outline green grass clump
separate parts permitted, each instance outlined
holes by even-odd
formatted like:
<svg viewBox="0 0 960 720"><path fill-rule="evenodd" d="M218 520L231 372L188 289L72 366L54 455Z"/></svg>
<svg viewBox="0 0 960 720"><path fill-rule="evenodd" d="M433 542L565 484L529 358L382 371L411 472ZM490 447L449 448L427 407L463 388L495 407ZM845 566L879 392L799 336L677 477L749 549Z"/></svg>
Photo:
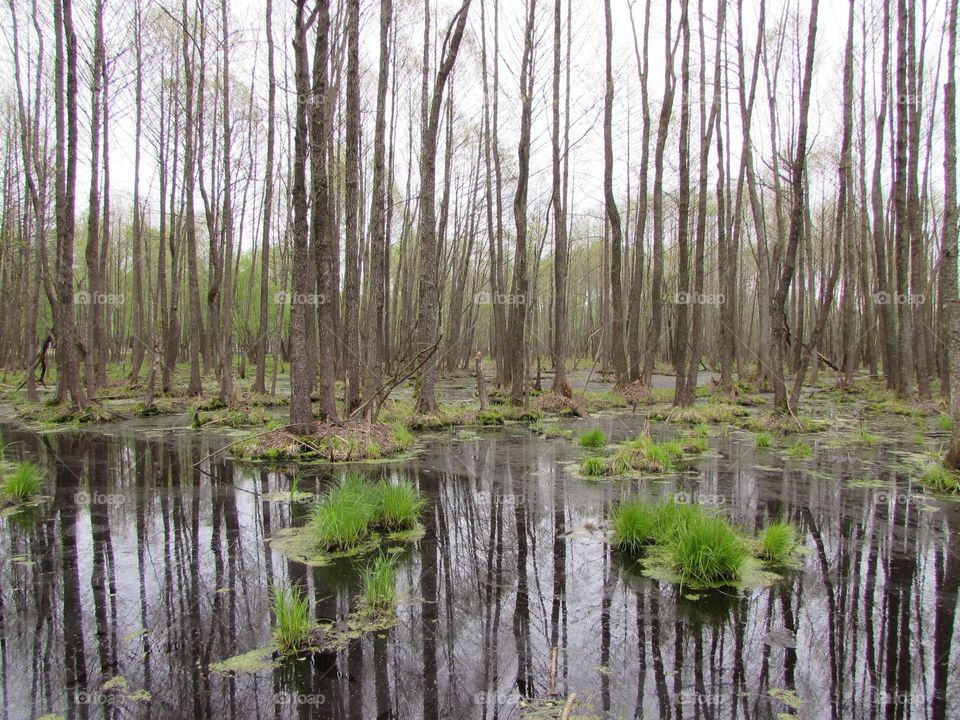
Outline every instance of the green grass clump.
<svg viewBox="0 0 960 720"><path fill-rule="evenodd" d="M757 433L755 437L756 447L759 449L765 449L771 447L773 443L773 439L771 434L763 431Z"/></svg>
<svg viewBox="0 0 960 720"><path fill-rule="evenodd" d="M637 553L645 546L655 541L657 534L657 509L651 504L636 500L626 500L620 503L612 519L613 531L612 543L616 547L629 553Z"/></svg>
<svg viewBox="0 0 960 720"><path fill-rule="evenodd" d="M693 432L694 436L700 438L705 438L709 437L710 433L709 425L705 423L699 423L694 427Z"/></svg>
<svg viewBox="0 0 960 720"><path fill-rule="evenodd" d="M581 447L591 449L599 449L604 447L607 439L605 433L599 428L595 428L579 436L579 440Z"/></svg>
<svg viewBox="0 0 960 720"><path fill-rule="evenodd" d="M287 588L281 588L274 585L271 596L271 609L275 617L274 640L280 653L284 655L294 654L303 648L309 639L312 625L309 615L309 602L307 597L302 594L298 586Z"/></svg>
<svg viewBox="0 0 960 720"><path fill-rule="evenodd" d="M363 574L365 593L364 597L368 607L375 609L388 609L394 606L396 599L396 559L382 554L369 563Z"/></svg>
<svg viewBox="0 0 960 720"><path fill-rule="evenodd" d="M680 442L676 441L655 442L648 434L644 433L634 440L622 443L619 447L610 464L613 474L620 474L639 471L643 472L660 473L667 472L675 468L677 462L684 457L684 447Z"/></svg>
<svg viewBox="0 0 960 720"><path fill-rule="evenodd" d="M348 550L364 542L374 531L396 532L415 528L425 502L416 488L410 481L402 480L393 483L384 481L375 485L366 482L360 474L351 473L344 476L341 481L314 505L307 528L318 547L328 551Z"/></svg>
<svg viewBox="0 0 960 720"><path fill-rule="evenodd" d="M749 555L746 543L725 518L696 512L690 515L686 522L676 534L676 538L666 548L674 569L682 578L706 585L740 580L742 567Z"/></svg>
<svg viewBox="0 0 960 720"><path fill-rule="evenodd" d="M948 432L952 431L952 419L949 415L945 414L941 414L938 418L938 425L939 429L943 431Z"/></svg>
<svg viewBox="0 0 960 720"><path fill-rule="evenodd" d="M683 449L686 453L701 454L707 451L709 447L709 442L706 438L697 436L698 437L689 438L683 445Z"/></svg>
<svg viewBox="0 0 960 720"><path fill-rule="evenodd" d="M760 550L760 557L769 561L781 564L790 559L799 544L798 534L794 526L786 522L778 521L767 526L759 538Z"/></svg>
<svg viewBox="0 0 960 720"><path fill-rule="evenodd" d="M581 474L592 477L598 477L607 473L608 467L604 458L597 456L590 456L583 459L581 463Z"/></svg>
<svg viewBox="0 0 960 720"><path fill-rule="evenodd" d="M380 511L381 499L377 487L370 485L359 475L351 473L343 477L339 484L335 487L314 506L309 523L309 528L318 545L328 550L340 550L353 547L364 541L369 535Z"/></svg>
<svg viewBox="0 0 960 720"><path fill-rule="evenodd" d="M880 440L879 436L863 430L859 430L856 437L858 444L866 446L873 446Z"/></svg>
<svg viewBox="0 0 960 720"><path fill-rule="evenodd" d="M703 511L699 506L693 504L681 503L673 500L660 504L656 507L654 535L658 543L665 545L675 542L697 515L702 515Z"/></svg>
<svg viewBox="0 0 960 720"><path fill-rule="evenodd" d="M486 426L500 426L505 424L505 418L502 412L492 410L478 412L476 418L479 425Z"/></svg>
<svg viewBox="0 0 960 720"><path fill-rule="evenodd" d="M937 492L952 494L960 493L960 474L951 471L940 464L929 466L922 476L921 480L924 485Z"/></svg>
<svg viewBox="0 0 960 720"><path fill-rule="evenodd" d="M801 440L798 440L788 449L788 453L791 458L798 459L807 459L812 457L814 453L813 448L807 443Z"/></svg>
<svg viewBox="0 0 960 720"><path fill-rule="evenodd" d="M401 451L408 450L415 443L415 438L409 428L402 424L396 424L393 429L394 439L397 445L397 449Z"/></svg>
<svg viewBox="0 0 960 720"><path fill-rule="evenodd" d="M378 487L380 498L380 511L379 524L389 531L409 530L415 527L419 518L425 503L416 487L409 480L400 480L395 483L382 481Z"/></svg>
<svg viewBox="0 0 960 720"><path fill-rule="evenodd" d="M17 502L25 502L34 498L39 492L41 485L41 472L38 466L30 462L25 462L18 465L12 474L7 477L3 484L3 491L6 496Z"/></svg>

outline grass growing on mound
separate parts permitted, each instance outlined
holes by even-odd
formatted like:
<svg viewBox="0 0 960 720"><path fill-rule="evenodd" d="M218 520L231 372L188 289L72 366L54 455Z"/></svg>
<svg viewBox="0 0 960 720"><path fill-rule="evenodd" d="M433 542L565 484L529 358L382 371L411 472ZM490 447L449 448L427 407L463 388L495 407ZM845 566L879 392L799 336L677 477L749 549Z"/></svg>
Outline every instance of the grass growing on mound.
<svg viewBox="0 0 960 720"><path fill-rule="evenodd" d="M800 542L795 527L787 522L778 521L768 525L761 534L759 540L760 549L759 554L763 559L779 564L783 564L791 558Z"/></svg>
<svg viewBox="0 0 960 720"><path fill-rule="evenodd" d="M282 655L294 654L305 646L310 636L312 625L309 615L309 602L307 597L303 595L298 587L283 588L273 586L271 596L271 609L275 617L274 638L277 648Z"/></svg>
<svg viewBox="0 0 960 720"><path fill-rule="evenodd" d="M594 477L598 477L607 473L607 463L604 458L597 456L590 456L585 458L581 463L581 471L583 475Z"/></svg>
<svg viewBox="0 0 960 720"><path fill-rule="evenodd" d="M771 434L766 432L758 432L755 437L756 448L763 449L771 447L773 443L773 439Z"/></svg>
<svg viewBox="0 0 960 720"><path fill-rule="evenodd" d="M614 475L640 471L644 472L661 473L673 470L684 455L684 447L679 441L655 441L647 434L643 434L634 440L623 443L618 447L617 451L610 461L610 469Z"/></svg>
<svg viewBox="0 0 960 720"><path fill-rule="evenodd" d="M612 544L626 552L635 554L651 544L661 549L671 568L683 582L691 582L702 585L713 585L740 580L742 567L750 555L746 541L725 518L706 514L699 506L672 502L653 504L629 499L619 505L612 519L613 531Z"/></svg>
<svg viewBox="0 0 960 720"><path fill-rule="evenodd" d="M812 457L814 453L813 448L807 443L801 440L797 440L788 450L789 456L794 459L808 459Z"/></svg>
<svg viewBox="0 0 960 720"><path fill-rule="evenodd" d="M740 580L742 567L750 555L746 543L725 518L717 516L707 516L701 512L691 514L687 521L677 533L676 538L666 547L674 569L681 577L699 584L710 584Z"/></svg>
<svg viewBox="0 0 960 720"><path fill-rule="evenodd" d="M18 503L27 502L33 499L39 492L41 485L41 472L38 466L30 462L25 462L18 465L14 471L5 480L2 487L4 495Z"/></svg>
<svg viewBox="0 0 960 720"><path fill-rule="evenodd" d="M579 436L580 447L592 449L599 449L604 447L607 439L605 434L601 428L595 428Z"/></svg>
<svg viewBox="0 0 960 720"><path fill-rule="evenodd" d="M938 464L929 467L922 476L921 480L924 485L937 492L952 494L960 493L960 474L950 471L942 465Z"/></svg>
<svg viewBox="0 0 960 720"><path fill-rule="evenodd" d="M411 482L404 480L393 482L382 481L375 485L366 482L360 474L350 473L343 477L339 483L317 502L312 511L307 529L317 546L328 551L334 551L351 549L361 544L376 531L394 532L414 529L425 503L419 492Z"/></svg>
<svg viewBox="0 0 960 720"><path fill-rule="evenodd" d="M950 415L945 414L941 414L938 418L938 425L939 429L943 431L948 432L952 430L952 420Z"/></svg>
<svg viewBox="0 0 960 720"><path fill-rule="evenodd" d="M389 531L409 530L415 527L425 504L416 487L410 481L402 480L395 483L382 481L378 487L380 497L379 524L385 529Z"/></svg>
<svg viewBox="0 0 960 720"><path fill-rule="evenodd" d="M860 430L857 432L856 439L857 443L864 446L872 446L879 442L880 440L879 436L864 430Z"/></svg>
<svg viewBox="0 0 960 720"><path fill-rule="evenodd" d="M368 607L374 609L388 609L393 607L396 601L396 559L382 554L368 564L363 574L364 590L364 598Z"/></svg>
<svg viewBox="0 0 960 720"><path fill-rule="evenodd" d="M733 423L749 414L749 411L732 403L711 401L712 402L701 403L693 407L681 408L674 408L667 410L654 411L648 416L652 420L663 421L673 423L699 425Z"/></svg>

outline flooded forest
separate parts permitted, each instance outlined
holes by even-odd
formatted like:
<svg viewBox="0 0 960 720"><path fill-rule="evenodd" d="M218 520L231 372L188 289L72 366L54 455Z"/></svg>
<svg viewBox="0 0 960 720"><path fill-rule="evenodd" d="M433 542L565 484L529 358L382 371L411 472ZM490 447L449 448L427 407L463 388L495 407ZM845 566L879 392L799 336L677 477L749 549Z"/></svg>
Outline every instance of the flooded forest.
<svg viewBox="0 0 960 720"><path fill-rule="evenodd" d="M960 714L960 324L957 117L958 0L5 0L0 18L0 720L358 719L609 720L957 720Z"/></svg>

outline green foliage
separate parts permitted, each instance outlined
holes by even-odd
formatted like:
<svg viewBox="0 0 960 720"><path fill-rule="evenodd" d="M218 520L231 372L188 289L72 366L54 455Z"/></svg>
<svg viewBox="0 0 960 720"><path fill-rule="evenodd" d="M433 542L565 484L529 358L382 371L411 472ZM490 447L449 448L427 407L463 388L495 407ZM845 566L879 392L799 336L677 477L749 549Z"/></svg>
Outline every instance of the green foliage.
<svg viewBox="0 0 960 720"><path fill-rule="evenodd" d="M363 573L363 579L365 591L365 600L368 607L374 609L388 609L394 606L396 599L396 559L382 554L369 563Z"/></svg>
<svg viewBox="0 0 960 720"><path fill-rule="evenodd" d="M773 443L773 439L771 434L766 432L758 432L755 437L756 447L759 449L763 449L771 447Z"/></svg>
<svg viewBox="0 0 960 720"><path fill-rule="evenodd" d="M688 439L683 445L683 449L686 453L699 454L706 452L709 447L709 441L703 437L694 437Z"/></svg>
<svg viewBox="0 0 960 720"><path fill-rule="evenodd" d="M881 439L876 435L864 430L859 430L856 437L858 444L866 446L873 446Z"/></svg>
<svg viewBox="0 0 960 720"><path fill-rule="evenodd" d="M312 510L307 529L318 546L328 551L345 550L355 547L366 540L376 530L390 532L413 529L416 525L425 503L419 492L411 482L404 480L393 482L382 481L376 485L367 483L361 475L349 472L341 481L316 503Z"/></svg>
<svg viewBox="0 0 960 720"><path fill-rule="evenodd" d="M599 449L604 447L607 439L603 430L598 427L591 430L583 434L579 438L579 440L581 447L591 449Z"/></svg>
<svg viewBox="0 0 960 720"><path fill-rule="evenodd" d="M476 418L478 423L483 426L500 426L505 424L505 418L503 413L494 410L478 411Z"/></svg>
<svg viewBox="0 0 960 720"><path fill-rule="evenodd" d="M952 420L950 415L945 414L941 414L938 418L938 425L939 429L943 431L948 432L952 431Z"/></svg>
<svg viewBox="0 0 960 720"><path fill-rule="evenodd" d="M18 502L25 502L34 498L39 492L41 485L41 472L39 467L30 461L18 464L13 473L6 478L3 485L3 491L6 496Z"/></svg>
<svg viewBox="0 0 960 720"><path fill-rule="evenodd" d="M403 451L407 450L412 447L415 441L415 438L409 428L402 424L397 423L393 428L394 439L397 444L398 450Z"/></svg>
<svg viewBox="0 0 960 720"><path fill-rule="evenodd" d="M937 492L949 494L956 494L960 493L960 474L950 470L940 464L929 466L922 476L921 480L924 485Z"/></svg>
<svg viewBox="0 0 960 720"><path fill-rule="evenodd" d="M694 436L700 438L707 438L710 434L710 430L709 426L705 423L698 423L693 430Z"/></svg>
<svg viewBox="0 0 960 720"><path fill-rule="evenodd" d="M671 440L659 442L653 440L648 434L644 433L634 440L622 443L611 460L611 469L614 474L620 474L639 471L643 472L662 473L674 469L678 461L684 457L684 447L680 442Z"/></svg>
<svg viewBox="0 0 960 720"><path fill-rule="evenodd" d="M415 527L425 504L419 492L412 482L402 479L394 483L383 481L378 486L380 498L379 524L385 529L390 531L409 530Z"/></svg>
<svg viewBox="0 0 960 720"><path fill-rule="evenodd" d="M798 535L794 526L786 522L778 521L767 526L761 534L759 539L760 551L760 557L775 563L783 564L793 555L799 543Z"/></svg>
<svg viewBox="0 0 960 720"><path fill-rule="evenodd" d="M788 450L788 453L791 458L798 459L808 459L812 457L814 453L813 448L807 443L801 440L797 440Z"/></svg>
<svg viewBox="0 0 960 720"><path fill-rule="evenodd" d="M607 473L607 464L604 458L597 456L587 456L581 463L581 474L592 477L598 477Z"/></svg>
<svg viewBox="0 0 960 720"><path fill-rule="evenodd" d="M749 555L746 543L725 518L717 516L708 516L699 511L690 515L685 523L678 527L674 539L667 546L667 551L675 571L683 578L702 584L712 584L740 580L742 567Z"/></svg>
<svg viewBox="0 0 960 720"><path fill-rule="evenodd" d="M299 586L284 588L273 586L271 592L271 609L275 617L274 639L278 649L282 655L294 654L303 648L309 639L312 627L309 614L309 600L301 591Z"/></svg>
<svg viewBox="0 0 960 720"><path fill-rule="evenodd" d="M358 474L350 473L343 477L338 485L336 486L314 506L309 523L309 529L319 546L328 550L339 550L351 548L363 542L369 535L380 511L380 494L375 486L369 484Z"/></svg>
<svg viewBox="0 0 960 720"><path fill-rule="evenodd" d="M653 542L656 538L657 520L657 509L651 504L636 500L626 500L620 503L612 519L613 533L612 544L623 551L636 554L645 546Z"/></svg>

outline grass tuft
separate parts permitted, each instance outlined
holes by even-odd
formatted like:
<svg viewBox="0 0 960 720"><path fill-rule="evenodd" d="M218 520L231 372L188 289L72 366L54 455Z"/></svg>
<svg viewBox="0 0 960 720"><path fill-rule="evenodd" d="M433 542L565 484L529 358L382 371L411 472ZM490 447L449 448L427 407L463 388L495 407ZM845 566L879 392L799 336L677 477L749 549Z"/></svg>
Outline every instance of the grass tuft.
<svg viewBox="0 0 960 720"><path fill-rule="evenodd" d="M922 476L921 480L924 485L937 492L949 494L955 494L960 493L960 474L951 471L940 464L929 466Z"/></svg>
<svg viewBox="0 0 960 720"><path fill-rule="evenodd" d="M778 521L767 526L759 537L760 551L760 557L775 563L782 564L789 560L799 544L798 534L794 526L786 522Z"/></svg>
<svg viewBox="0 0 960 720"><path fill-rule="evenodd" d="M761 431L757 433L755 437L756 447L759 449L763 449L770 448L773 443L773 438L770 433Z"/></svg>
<svg viewBox="0 0 960 720"><path fill-rule="evenodd" d="M396 559L382 554L369 563L363 574L365 593L365 600L368 607L376 609L388 609L393 607L396 601Z"/></svg>
<svg viewBox="0 0 960 720"><path fill-rule="evenodd" d="M613 531L612 543L616 547L624 551L635 554L640 552L643 547L655 541L657 534L657 509L648 503L636 500L626 500L620 503L612 519Z"/></svg>
<svg viewBox="0 0 960 720"><path fill-rule="evenodd" d="M309 615L309 600L301 591L298 586L283 588L274 585L271 591L271 609L275 617L274 639L280 653L284 655L294 654L304 647L310 635L312 625Z"/></svg>
<svg viewBox="0 0 960 720"><path fill-rule="evenodd" d="M667 547L674 568L681 577L703 584L712 584L740 580L742 567L749 555L746 543L724 517L706 515L701 512L694 512L677 532L676 537Z"/></svg>
<svg viewBox="0 0 960 720"><path fill-rule="evenodd" d="M319 546L329 550L341 550L356 546L367 538L379 513L380 507L380 497L375 486L368 485L359 474L350 473L343 477L338 485L332 489L314 506L309 523L310 530Z"/></svg>
<svg viewBox="0 0 960 720"><path fill-rule="evenodd" d="M607 473L608 469L607 463L604 458L597 456L590 456L583 459L581 463L581 474L592 477L598 477Z"/></svg>
<svg viewBox="0 0 960 720"><path fill-rule="evenodd" d="M952 419L949 415L945 414L941 414L938 418L938 425L939 429L943 431L948 432L952 431Z"/></svg>
<svg viewBox="0 0 960 720"><path fill-rule="evenodd" d="M400 480L395 483L383 481L379 484L380 506L380 515L379 522L384 528L390 531L409 530L416 526L425 503L416 487L409 480Z"/></svg>
<svg viewBox="0 0 960 720"><path fill-rule="evenodd" d="M34 498L39 492L41 485L41 472L39 467L31 462L25 462L18 465L13 473L7 477L3 485L4 494L18 502L25 502Z"/></svg>
<svg viewBox="0 0 960 720"><path fill-rule="evenodd" d="M589 449L599 449L604 447L607 439L605 434L601 428L595 428L579 436L579 440L581 447Z"/></svg>
<svg viewBox="0 0 960 720"><path fill-rule="evenodd" d="M788 453L791 458L798 459L810 459L814 454L813 448L807 443L801 440L797 440L788 450Z"/></svg>

